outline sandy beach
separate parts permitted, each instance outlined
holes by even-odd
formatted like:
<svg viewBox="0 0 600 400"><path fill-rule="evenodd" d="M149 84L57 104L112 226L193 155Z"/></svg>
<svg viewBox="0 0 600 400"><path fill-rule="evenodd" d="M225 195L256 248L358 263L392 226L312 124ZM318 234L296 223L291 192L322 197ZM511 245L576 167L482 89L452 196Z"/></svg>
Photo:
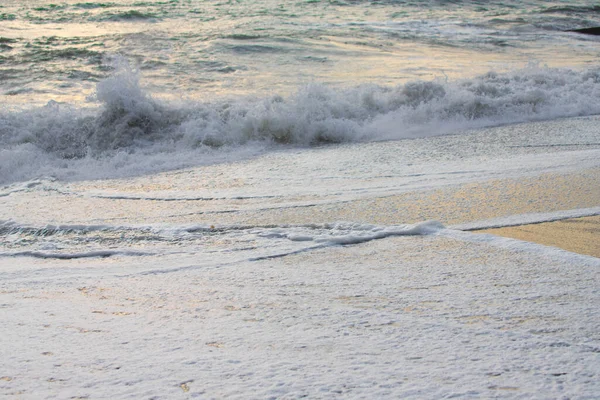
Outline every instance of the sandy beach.
<svg viewBox="0 0 600 400"><path fill-rule="evenodd" d="M560 248L570 251L593 256L600 258L600 216L595 216L591 217L577 218L537 224L483 230L474 232L488 233L537 243Z"/></svg>

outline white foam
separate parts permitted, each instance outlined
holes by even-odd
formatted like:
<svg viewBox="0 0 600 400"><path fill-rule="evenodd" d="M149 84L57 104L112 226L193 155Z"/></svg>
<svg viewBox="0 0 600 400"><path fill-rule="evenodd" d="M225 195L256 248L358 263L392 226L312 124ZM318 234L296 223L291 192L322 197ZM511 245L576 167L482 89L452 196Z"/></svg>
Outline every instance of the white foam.
<svg viewBox="0 0 600 400"><path fill-rule="evenodd" d="M299 227L275 228L259 234L263 237L276 236L287 238L292 241L313 241L317 243L321 243L335 245L351 245L394 236L415 235L423 235L432 234L444 228L442 224L436 221L427 221L415 224L384 226L367 224L347 223L339 223L319 225L304 225Z"/></svg>
<svg viewBox="0 0 600 400"><path fill-rule="evenodd" d="M98 84L95 98L103 104L97 109L86 109L54 102L40 109L0 112L0 182L6 183L37 178L40 173L66 179L77 179L132 175L238 159L259 154L281 144L301 146L333 142L349 142L422 137L452 133L463 129L527 121L534 121L600 113L600 70L596 68L580 71L561 69L530 67L502 74L493 73L456 81L418 81L394 87L363 85L348 89L338 89L318 84L308 85L289 97L243 98L205 103L164 103L152 98L139 84L139 75L125 64L112 76Z"/></svg>
<svg viewBox="0 0 600 400"><path fill-rule="evenodd" d="M84 258L102 258L118 256L141 256L154 255L154 253L133 251L117 250L110 250L101 250L73 253L61 253L55 252L33 251L7 252L0 252L0 257L29 257L45 259L68 260Z"/></svg>

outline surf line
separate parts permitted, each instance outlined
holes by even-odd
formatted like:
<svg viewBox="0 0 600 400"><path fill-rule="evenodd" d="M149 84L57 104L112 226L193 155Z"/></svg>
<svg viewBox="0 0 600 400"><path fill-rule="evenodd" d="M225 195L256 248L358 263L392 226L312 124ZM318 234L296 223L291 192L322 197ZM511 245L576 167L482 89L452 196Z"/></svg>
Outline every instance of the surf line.
<svg viewBox="0 0 600 400"><path fill-rule="evenodd" d="M472 231L497 228L510 227L559 221L568 219L595 216L600 215L600 206L590 208L567 210L543 213L534 213L514 215L496 218L453 225L448 227L449 229L463 231Z"/></svg>

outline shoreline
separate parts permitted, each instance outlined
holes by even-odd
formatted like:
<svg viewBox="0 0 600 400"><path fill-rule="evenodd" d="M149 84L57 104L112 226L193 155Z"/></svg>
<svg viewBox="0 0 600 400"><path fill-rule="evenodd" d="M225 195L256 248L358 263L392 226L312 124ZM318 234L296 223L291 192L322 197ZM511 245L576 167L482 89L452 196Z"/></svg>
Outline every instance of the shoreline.
<svg viewBox="0 0 600 400"><path fill-rule="evenodd" d="M470 231L473 233L486 233L535 243L560 248L568 251L600 258L600 246L598 240L600 236L600 216L588 216L590 217L570 218L558 221L546 222L507 227L476 230Z"/></svg>

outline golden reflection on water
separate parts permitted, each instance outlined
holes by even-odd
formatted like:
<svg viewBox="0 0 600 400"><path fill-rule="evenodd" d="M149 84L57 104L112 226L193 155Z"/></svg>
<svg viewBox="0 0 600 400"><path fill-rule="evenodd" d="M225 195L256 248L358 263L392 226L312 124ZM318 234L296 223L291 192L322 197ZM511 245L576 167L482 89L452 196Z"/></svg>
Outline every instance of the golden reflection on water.
<svg viewBox="0 0 600 400"><path fill-rule="evenodd" d="M447 8L421 7L395 8L368 2L356 4L313 4L305 3L281 4L267 0L254 0L250 3L229 3L199 2L192 5L175 3L149 3L145 6L133 0L120 0L107 6L79 7L80 0L65 0L53 6L56 10L39 11L51 7L46 0L5 0L2 12L18 14L18 18L3 20L0 26L0 37L20 39L8 55L31 51L21 46L54 38L66 39L59 43L50 43L41 50L84 49L104 54L126 54L134 66L142 68L142 83L153 96L167 100L192 99L204 101L220 97L287 95L297 92L299 86L317 82L338 87L348 87L363 83L397 85L413 80L456 79L482 74L492 70L499 72L524 67L531 62L554 67L595 65L600 54L595 42L578 42L577 47L560 36L552 47L538 42L517 47L472 44L468 45L459 41L474 34L463 22L482 19L481 11L467 7ZM94 92L96 81L109 73L81 57L63 58L30 65L4 66L28 76L29 69L46 69L32 81L13 88L10 83L0 91L0 100L7 104L44 105L50 100L82 105ZM411 37L403 24L426 24L432 21L445 22L437 44L434 38ZM115 21L105 17L110 14L127 13L133 10L158 17ZM245 45L266 46L278 50L266 53L237 51ZM226 73L205 71L203 65L210 62L223 63ZM85 71L95 77L88 80L69 77L68 71ZM508 31L513 25L498 22L493 29ZM61 15L66 21L57 23L51 18ZM496 5L490 5L488 12L494 15ZM449 35L460 39L445 43ZM482 35L490 34L484 28Z"/></svg>

